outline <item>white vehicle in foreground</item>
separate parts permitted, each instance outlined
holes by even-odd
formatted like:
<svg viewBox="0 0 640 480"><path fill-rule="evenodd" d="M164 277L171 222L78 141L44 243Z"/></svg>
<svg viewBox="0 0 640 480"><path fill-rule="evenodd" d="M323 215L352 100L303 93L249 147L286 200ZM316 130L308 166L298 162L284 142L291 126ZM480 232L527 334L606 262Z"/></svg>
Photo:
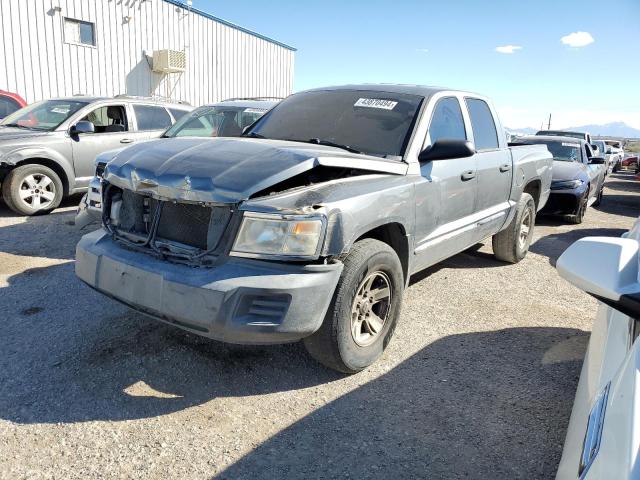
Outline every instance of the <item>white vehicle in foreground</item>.
<svg viewBox="0 0 640 480"><path fill-rule="evenodd" d="M600 301L583 365L560 464L556 479L640 479L640 343L637 338L640 333L640 280L639 276L640 248L640 219L630 231L621 238L609 237L586 237L572 244L558 259L557 270L562 277Z"/></svg>

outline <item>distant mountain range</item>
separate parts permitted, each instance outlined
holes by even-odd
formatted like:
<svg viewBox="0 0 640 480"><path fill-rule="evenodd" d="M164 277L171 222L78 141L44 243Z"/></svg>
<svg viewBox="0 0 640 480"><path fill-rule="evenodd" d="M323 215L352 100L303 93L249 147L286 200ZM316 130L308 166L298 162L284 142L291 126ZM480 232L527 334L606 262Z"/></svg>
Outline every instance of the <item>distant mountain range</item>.
<svg viewBox="0 0 640 480"><path fill-rule="evenodd" d="M586 125L567 128L562 128L561 130L584 132L588 132L595 136L634 138L640 138L640 130L632 127L623 122L613 122L601 125ZM532 128L508 128L507 126L506 130L512 133L518 133L528 135L534 134L539 130Z"/></svg>

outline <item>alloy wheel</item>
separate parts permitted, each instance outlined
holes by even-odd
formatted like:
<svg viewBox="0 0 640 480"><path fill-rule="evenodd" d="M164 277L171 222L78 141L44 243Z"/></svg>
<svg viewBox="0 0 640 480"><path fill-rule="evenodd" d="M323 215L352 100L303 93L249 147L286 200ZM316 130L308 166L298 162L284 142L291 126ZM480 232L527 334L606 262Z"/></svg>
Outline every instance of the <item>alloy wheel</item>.
<svg viewBox="0 0 640 480"><path fill-rule="evenodd" d="M385 272L375 271L367 276L360 284L352 304L351 325L351 332L353 340L358 346L365 347L374 343L382 331L387 320L391 309L392 293L391 281Z"/></svg>
<svg viewBox="0 0 640 480"><path fill-rule="evenodd" d="M55 188L55 184L51 178L44 174L35 173L26 176L21 182L19 192L19 196L22 202L29 207L35 210L47 209L52 204L55 199L56 193Z"/></svg>

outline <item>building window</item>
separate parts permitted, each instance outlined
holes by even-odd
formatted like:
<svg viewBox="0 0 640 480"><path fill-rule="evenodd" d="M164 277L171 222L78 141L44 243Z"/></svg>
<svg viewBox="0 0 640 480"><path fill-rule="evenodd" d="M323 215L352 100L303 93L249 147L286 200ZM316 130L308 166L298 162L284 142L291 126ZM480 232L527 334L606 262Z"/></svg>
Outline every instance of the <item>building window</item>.
<svg viewBox="0 0 640 480"><path fill-rule="evenodd" d="M95 46L95 25L94 23L77 20L69 18L64 18L64 34L66 42L91 46Z"/></svg>

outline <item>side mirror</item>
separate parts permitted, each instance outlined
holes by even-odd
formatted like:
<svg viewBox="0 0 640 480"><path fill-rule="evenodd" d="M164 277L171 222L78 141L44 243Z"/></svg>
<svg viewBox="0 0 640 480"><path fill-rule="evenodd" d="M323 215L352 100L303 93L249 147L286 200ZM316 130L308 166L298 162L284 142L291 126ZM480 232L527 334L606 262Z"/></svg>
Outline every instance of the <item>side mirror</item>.
<svg viewBox="0 0 640 480"><path fill-rule="evenodd" d="M556 267L560 276L579 288L619 311L633 317L640 317L640 284L638 278L639 245L635 239L608 237L585 237L572 244L558 259Z"/></svg>
<svg viewBox="0 0 640 480"><path fill-rule="evenodd" d="M594 165L598 165L605 164L605 159L601 157L592 157L589 159L589 163Z"/></svg>
<svg viewBox="0 0 640 480"><path fill-rule="evenodd" d="M80 134L95 133L95 127L93 123L89 121L82 120L78 122L71 128L70 133L76 135Z"/></svg>
<svg viewBox="0 0 640 480"><path fill-rule="evenodd" d="M420 162L427 162L435 160L441 160L463 158L470 157L476 153L475 147L472 142L464 140L451 140L443 139L437 141L419 154L418 158Z"/></svg>

